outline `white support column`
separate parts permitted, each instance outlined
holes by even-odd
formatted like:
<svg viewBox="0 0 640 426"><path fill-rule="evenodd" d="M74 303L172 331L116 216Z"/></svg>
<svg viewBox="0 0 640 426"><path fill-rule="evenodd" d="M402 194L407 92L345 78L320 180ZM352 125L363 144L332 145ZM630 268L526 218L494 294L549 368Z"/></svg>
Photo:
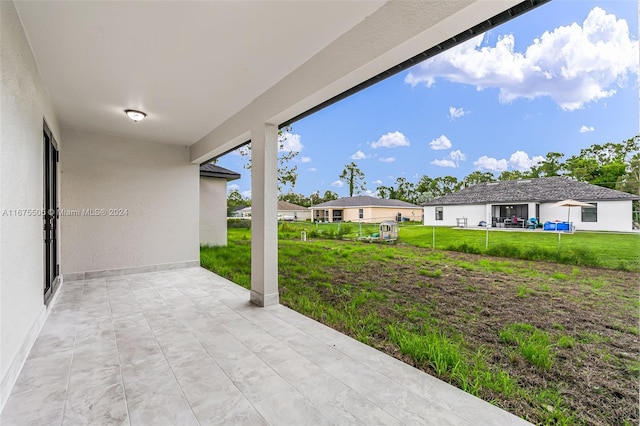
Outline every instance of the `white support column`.
<svg viewBox="0 0 640 426"><path fill-rule="evenodd" d="M277 185L278 130L276 125L268 124L262 124L252 128L251 137L251 175L252 209L251 276L251 302L259 306L269 306L279 303L278 278Z"/></svg>

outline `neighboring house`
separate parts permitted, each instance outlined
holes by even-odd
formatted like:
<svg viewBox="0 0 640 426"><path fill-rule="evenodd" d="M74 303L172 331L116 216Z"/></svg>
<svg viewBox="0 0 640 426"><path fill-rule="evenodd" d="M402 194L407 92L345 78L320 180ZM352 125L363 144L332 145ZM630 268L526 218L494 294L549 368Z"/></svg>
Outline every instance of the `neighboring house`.
<svg viewBox="0 0 640 426"><path fill-rule="evenodd" d="M278 200L277 205L277 214L278 220L301 221L310 220L311 216L311 212L306 208L286 201ZM251 207L250 206L238 210L234 212L235 217L247 219L251 218Z"/></svg>
<svg viewBox="0 0 640 426"><path fill-rule="evenodd" d="M379 223L387 220L400 221L406 220L415 221L422 221L423 208L419 206L403 201L391 199L384 199L368 196L357 196L355 197L345 197L329 201L313 206L309 207L312 213L312 220L323 222L335 222L344 221L370 223Z"/></svg>
<svg viewBox="0 0 640 426"><path fill-rule="evenodd" d="M247 206L236 210L234 212L234 217L245 219L250 219L251 217L251 206Z"/></svg>
<svg viewBox="0 0 640 426"><path fill-rule="evenodd" d="M200 244L204 245L223 246L227 245L227 225L226 221L227 213L226 209L227 189L227 182L239 179L242 175L211 163L200 165L200 208L199 220Z"/></svg>
<svg viewBox="0 0 640 426"><path fill-rule="evenodd" d="M251 209L250 207L242 206L238 206L230 211L229 217L232 218L243 218L246 211L247 212L248 212L250 218L250 213Z"/></svg>
<svg viewBox="0 0 640 426"><path fill-rule="evenodd" d="M277 208L278 127L346 97L389 75L415 65L417 58L426 59L539 6L540 0L518 0L422 2L418 1L330 2L219 2L39 2L0 0L0 203L2 210L0 221L0 407L4 404L56 299L55 293L61 282L199 266L200 165L251 141L252 169L251 303L261 306L279 304ZM78 307L68 307L71 325L79 313ZM141 290L142 282L132 280L131 291ZM277 25L283 18L298 25ZM104 281L94 289L106 290Z"/></svg>
<svg viewBox="0 0 640 426"><path fill-rule="evenodd" d="M616 231L627 232L632 231L632 201L640 198L630 194L562 177L547 177L478 184L461 190L452 194L434 199L424 205L424 225L458 226L464 217L469 227L477 226L482 220L494 227L501 227L505 221L510 222L514 217L526 220L534 216L541 223L549 221L566 221L569 217L576 230L607 231ZM595 208L575 207L554 207L553 204L566 199L572 199L592 204Z"/></svg>
<svg viewBox="0 0 640 426"><path fill-rule="evenodd" d="M278 218L283 220L296 221L303 221L311 219L311 212L308 208L285 201L278 200L278 204L277 208L278 212Z"/></svg>

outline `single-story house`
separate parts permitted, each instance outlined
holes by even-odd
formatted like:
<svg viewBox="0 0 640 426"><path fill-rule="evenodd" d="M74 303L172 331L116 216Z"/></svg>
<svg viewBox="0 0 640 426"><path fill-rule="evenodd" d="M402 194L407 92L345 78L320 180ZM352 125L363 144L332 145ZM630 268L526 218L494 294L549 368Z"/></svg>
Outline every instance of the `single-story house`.
<svg viewBox="0 0 640 426"><path fill-rule="evenodd" d="M278 209L278 219L284 220L295 221L303 221L311 219L311 212L308 208L285 201L281 200L278 200L277 211Z"/></svg>
<svg viewBox="0 0 640 426"><path fill-rule="evenodd" d="M246 218L244 219L250 218L251 212L251 207L249 206L237 206L230 211L229 217L232 218Z"/></svg>
<svg viewBox="0 0 640 426"><path fill-rule="evenodd" d="M286 201L278 200L277 203L277 214L278 220L300 221L311 220L311 213L309 209ZM250 206L234 211L234 217L246 219L251 219L251 206Z"/></svg>
<svg viewBox="0 0 640 426"><path fill-rule="evenodd" d="M369 223L378 223L388 220L401 221L405 220L416 221L422 221L423 208L419 206L400 200L390 199L383 199L370 196L357 196L353 197L345 197L329 201L313 206L309 207L312 213L312 221L333 222L347 221Z"/></svg>
<svg viewBox="0 0 640 426"><path fill-rule="evenodd" d="M640 200L639 196L558 176L551 177L483 183L468 187L449 195L436 198L426 203L424 209L424 224L432 226L460 226L464 223L471 227L484 221L494 227L501 227L505 222L511 222L515 217L518 222L533 217L540 223L551 221L571 221L576 230L632 232L632 200ZM572 199L591 204L595 208L579 207L557 207L553 205L565 199Z"/></svg>
<svg viewBox="0 0 640 426"><path fill-rule="evenodd" d="M214 164L208 163L200 166L200 178L199 221L200 245L209 245L222 246L227 245L226 203L227 191L227 182L241 178L240 174Z"/></svg>

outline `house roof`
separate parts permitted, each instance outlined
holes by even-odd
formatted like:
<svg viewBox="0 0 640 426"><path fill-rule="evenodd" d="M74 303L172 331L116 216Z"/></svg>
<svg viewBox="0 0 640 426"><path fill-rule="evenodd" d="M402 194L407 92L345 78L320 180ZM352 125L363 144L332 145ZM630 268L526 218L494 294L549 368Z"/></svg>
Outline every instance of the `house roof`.
<svg viewBox="0 0 640 426"><path fill-rule="evenodd" d="M345 197L329 201L310 207L311 209L324 208L334 208L338 207L345 208L375 207L392 208L421 208L421 207L401 200L377 198L370 196L358 196L354 197Z"/></svg>
<svg viewBox="0 0 640 426"><path fill-rule="evenodd" d="M278 200L277 205L277 210L280 211L307 211L309 210L305 207L291 203L286 201Z"/></svg>
<svg viewBox="0 0 640 426"><path fill-rule="evenodd" d="M442 205L453 205L522 202L555 202L570 198L578 200L592 201L601 200L638 200L640 197L619 191L573 180L565 177L547 177L522 180L515 180L476 184L446 196L436 198L426 203L425 206Z"/></svg>
<svg viewBox="0 0 640 426"><path fill-rule="evenodd" d="M200 165L200 176L206 177L223 178L227 180L227 181L231 181L239 179L242 176L238 173L216 165L214 164L209 163Z"/></svg>

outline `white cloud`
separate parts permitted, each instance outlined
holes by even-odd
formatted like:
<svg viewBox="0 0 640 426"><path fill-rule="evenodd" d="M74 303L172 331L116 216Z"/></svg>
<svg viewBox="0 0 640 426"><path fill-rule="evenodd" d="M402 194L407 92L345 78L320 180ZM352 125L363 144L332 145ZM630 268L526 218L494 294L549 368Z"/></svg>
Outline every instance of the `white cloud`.
<svg viewBox="0 0 640 426"><path fill-rule="evenodd" d="M377 191L374 191L366 189L363 193L362 195L369 196L377 198L379 198Z"/></svg>
<svg viewBox="0 0 640 426"><path fill-rule="evenodd" d="M564 110L578 110L587 103L611 96L617 91L612 86L625 84L630 74L637 74L639 66L639 42L631 37L626 19L619 19L598 7L594 7L581 25L574 23L568 26L561 26L550 32L545 32L522 52L515 52L515 37L511 34L501 36L494 47L483 45L485 34L474 38L415 66L405 78L405 82L412 85L424 84L428 87L434 85L438 77L449 81L473 85L479 90L491 87L499 88L499 102L508 103L518 98L534 99L540 97L549 96Z"/></svg>
<svg viewBox="0 0 640 426"><path fill-rule="evenodd" d="M453 106L449 106L449 117L452 121L454 119L463 117L467 112L461 107L462 108L457 108Z"/></svg>
<svg viewBox="0 0 640 426"><path fill-rule="evenodd" d="M311 172L316 172L317 170L317 168L311 167L313 168L309 168L308 171Z"/></svg>
<svg viewBox="0 0 640 426"><path fill-rule="evenodd" d="M455 168L459 167L459 161L465 161L467 157L464 153L459 150L449 152L449 158L442 159L438 159L431 161L431 164L442 167L450 167Z"/></svg>
<svg viewBox="0 0 640 426"><path fill-rule="evenodd" d="M388 148L392 148L410 145L409 141L403 133L397 131L395 132L390 132L383 135L379 138L377 142L372 142L371 147L375 149L382 147Z"/></svg>
<svg viewBox="0 0 640 426"><path fill-rule="evenodd" d="M441 135L441 136L437 138L432 140L429 144L430 148L434 150L443 150L451 148L452 145L450 140L444 135Z"/></svg>
<svg viewBox="0 0 640 426"><path fill-rule="evenodd" d="M395 161L395 157L381 157L380 156L379 161L387 163L390 163Z"/></svg>
<svg viewBox="0 0 640 426"><path fill-rule="evenodd" d="M301 152L303 148L303 144L301 142L301 136L298 134L293 134L288 132L284 132L279 138L280 145L279 147L279 151L296 152Z"/></svg>
<svg viewBox="0 0 640 426"><path fill-rule="evenodd" d="M227 187L228 192L231 192L235 190L239 190L239 185L235 184L229 184Z"/></svg>
<svg viewBox="0 0 640 426"><path fill-rule="evenodd" d="M250 191L252 190L246 190L241 193L241 195L245 198L251 199L252 192Z"/></svg>
<svg viewBox="0 0 640 426"><path fill-rule="evenodd" d="M312 161L313 160L309 157L303 156L300 158L300 162L303 163L308 163Z"/></svg>
<svg viewBox="0 0 640 426"><path fill-rule="evenodd" d="M379 185L383 183L383 181L379 179L375 180L371 183Z"/></svg>
<svg viewBox="0 0 640 426"><path fill-rule="evenodd" d="M580 133L582 133L592 132L596 129L592 126L590 126L582 125L579 130Z"/></svg>
<svg viewBox="0 0 640 426"><path fill-rule="evenodd" d="M502 159L498 160L498 159L486 156L483 156L473 163L477 170L485 170L497 172L501 172L507 170L508 164L506 159Z"/></svg>
<svg viewBox="0 0 640 426"><path fill-rule="evenodd" d="M451 152L450 153L450 158L455 161L457 165L459 165L459 161L466 161L466 154L462 153L460 150L456 150Z"/></svg>
<svg viewBox="0 0 640 426"><path fill-rule="evenodd" d="M530 158L528 154L525 152L518 150L511 155L509 160L509 164L513 169L521 171L527 171L531 169L531 167L535 166L545 159L541 156L535 156Z"/></svg>
<svg viewBox="0 0 640 426"><path fill-rule="evenodd" d="M363 151L359 150L357 152L352 155L351 156L350 158L354 160L366 159L366 156Z"/></svg>
<svg viewBox="0 0 640 426"><path fill-rule="evenodd" d="M340 181L341 180L337 180L331 183L331 185L332 187L341 188L344 186L344 182Z"/></svg>
<svg viewBox="0 0 640 426"><path fill-rule="evenodd" d="M451 160L447 159L445 159L439 160L437 159L432 161L429 163L440 167L447 167L456 168L457 166L455 162Z"/></svg>

